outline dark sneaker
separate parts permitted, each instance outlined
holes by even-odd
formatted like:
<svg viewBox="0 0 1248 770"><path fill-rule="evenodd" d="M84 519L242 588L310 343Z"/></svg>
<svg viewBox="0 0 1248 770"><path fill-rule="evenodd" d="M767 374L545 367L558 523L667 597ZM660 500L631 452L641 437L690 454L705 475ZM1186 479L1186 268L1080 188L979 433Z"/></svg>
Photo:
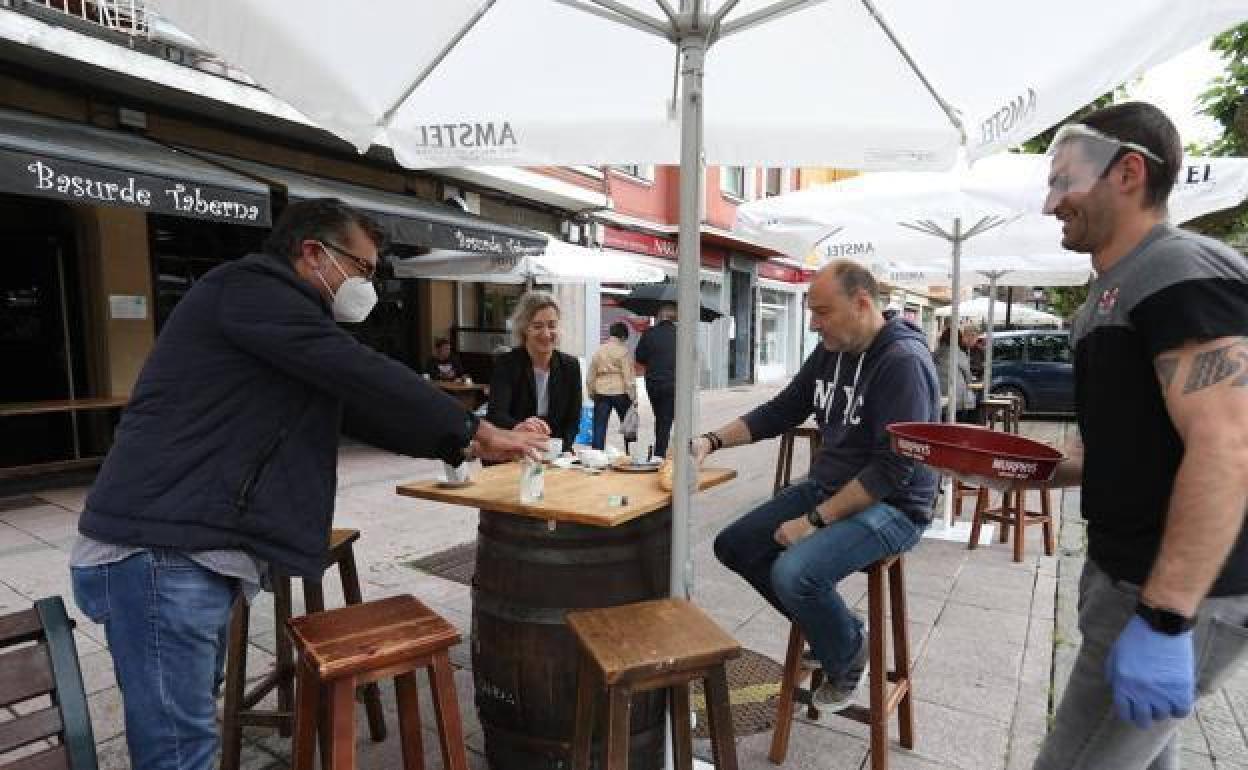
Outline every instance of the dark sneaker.
<svg viewBox="0 0 1248 770"><path fill-rule="evenodd" d="M867 667L868 653L865 633L862 644L858 652L843 675L825 681L812 695L812 705L821 710L837 713L851 705Z"/></svg>

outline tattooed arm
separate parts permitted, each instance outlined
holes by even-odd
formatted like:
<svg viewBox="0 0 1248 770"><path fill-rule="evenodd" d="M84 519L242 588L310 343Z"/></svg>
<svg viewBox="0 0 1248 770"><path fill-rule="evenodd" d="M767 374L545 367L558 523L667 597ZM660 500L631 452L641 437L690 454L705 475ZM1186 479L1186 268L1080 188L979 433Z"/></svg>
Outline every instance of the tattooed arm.
<svg viewBox="0 0 1248 770"><path fill-rule="evenodd" d="M1207 594L1222 567L1243 523L1248 499L1248 337L1225 337L1202 343L1192 343L1157 356L1154 362L1171 419L1185 448L1172 493L1162 545L1152 571L1141 594L1150 606L1172 610L1190 617Z"/></svg>

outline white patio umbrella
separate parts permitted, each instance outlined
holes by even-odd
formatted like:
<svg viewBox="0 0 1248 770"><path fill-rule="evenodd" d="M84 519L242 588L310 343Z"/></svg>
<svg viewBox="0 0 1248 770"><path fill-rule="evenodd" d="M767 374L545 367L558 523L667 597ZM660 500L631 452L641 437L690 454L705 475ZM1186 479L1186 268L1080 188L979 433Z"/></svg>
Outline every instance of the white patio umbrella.
<svg viewBox="0 0 1248 770"><path fill-rule="evenodd" d="M1248 0L1105 0L1051 0L1039 15L1002 0L961 0L957 3L808 0L496 0L442 0L438 2L305 0L296 6L252 0L149 0L153 8L319 124L365 150L372 142L390 142L400 162L413 168L476 164L533 165L678 162L682 168L680 202L680 318L697 313L703 165L831 165L856 169L948 168L960 146L974 159L1025 140L1127 79L1248 17ZM677 452L673 496L672 594L688 596L688 516L694 478L687 453ZM696 377L695 324L679 325L674 446L684 447L691 438Z"/></svg>
<svg viewBox="0 0 1248 770"><path fill-rule="evenodd" d="M636 284L657 283L665 280L665 273L659 268L622 254L583 247L550 237L543 254L523 256L490 255L438 250L419 256L392 260L396 277L492 283L538 283L561 284L602 283Z"/></svg>
<svg viewBox="0 0 1248 770"><path fill-rule="evenodd" d="M1044 326L1060 328L1063 322L1062 317L1019 303L1010 303L1011 316L1017 323L1028 326ZM993 298L985 296L975 298L960 305L960 319L984 323L992 323L993 306L994 302ZM951 316L952 306L946 306L936 310L934 314L937 318L947 318Z"/></svg>

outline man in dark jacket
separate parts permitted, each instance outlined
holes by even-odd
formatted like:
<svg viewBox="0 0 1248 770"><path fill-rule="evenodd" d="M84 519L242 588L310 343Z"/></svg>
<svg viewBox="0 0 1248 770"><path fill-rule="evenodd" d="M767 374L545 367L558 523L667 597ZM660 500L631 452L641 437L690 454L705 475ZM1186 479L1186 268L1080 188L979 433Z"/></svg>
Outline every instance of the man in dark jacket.
<svg viewBox="0 0 1248 770"><path fill-rule="evenodd" d="M269 566L291 575L319 578L324 568L334 504L339 427L344 406L370 426L370 433L395 451L459 464L475 450L490 456L513 456L538 449L541 441L480 422L405 366L359 344L333 321L362 321L376 301L371 282L382 238L374 222L336 200L292 204L277 221L264 252L219 267L197 282L172 313L144 367L82 515L70 563L76 600L86 616L104 625L124 702L131 763L136 770L212 768L218 744L214 691L219 682L230 610L240 590L249 601Z"/></svg>
<svg viewBox="0 0 1248 770"><path fill-rule="evenodd" d="M812 330L819 333L823 344L811 354L791 383L772 400L717 430L693 439L693 451L699 463L712 451L771 438L799 425L813 414L823 439L808 476L722 530L714 544L717 559L751 583L773 606L800 626L811 647L810 663L823 666L827 681L812 696L819 706L834 712L849 705L867 664L864 626L835 590L841 580L880 559L913 548L929 523L938 477L928 468L891 452L886 426L896 422L939 420L938 380L922 331L901 318L885 321L876 307L877 285L870 272L850 261L839 261L826 266L814 277L809 294Z"/></svg>
<svg viewBox="0 0 1248 770"><path fill-rule="evenodd" d="M677 345L677 306L665 303L659 307L656 325L644 332L639 341L634 355L635 361L645 367L645 383L648 397L655 416L655 456L662 457L666 455L674 414L676 349Z"/></svg>

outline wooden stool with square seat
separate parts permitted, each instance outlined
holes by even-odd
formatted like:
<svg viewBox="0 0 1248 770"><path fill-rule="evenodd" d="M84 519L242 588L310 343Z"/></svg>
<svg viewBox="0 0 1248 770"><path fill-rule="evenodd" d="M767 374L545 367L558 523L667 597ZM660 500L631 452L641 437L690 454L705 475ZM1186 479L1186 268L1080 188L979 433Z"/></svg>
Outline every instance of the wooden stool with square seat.
<svg viewBox="0 0 1248 770"><path fill-rule="evenodd" d="M894 712L898 714L900 745L908 749L914 748L914 723L904 580L904 558L899 554L877 561L865 570L868 576L868 663L869 709L854 705L840 712L841 716L870 725L871 770L888 770L888 720ZM769 758L775 764L783 763L787 753L793 717L798 703L807 705L809 719L819 719L819 712L810 698L822 680L821 669L813 672L810 690L801 689L804 638L798 626L793 623L790 633ZM885 621L885 590L888 594L892 632L893 669L888 671L886 661L888 626Z"/></svg>
<svg viewBox="0 0 1248 770"><path fill-rule="evenodd" d="M820 448L822 439L821 433L818 427L809 425L804 425L789 430L782 434L778 452L773 493L778 493L792 482L793 456L796 438L806 438L809 442L811 465Z"/></svg>
<svg viewBox="0 0 1248 770"><path fill-rule="evenodd" d="M224 689L221 770L240 770L242 729L245 725L276 728L283 737L293 733L294 717L295 666L291 641L285 628L292 614L291 599L292 580L287 576L274 574L273 578L276 667L250 690L246 690L247 674L247 650L250 620L250 606L240 597L233 608L228 644ZM356 529L332 529L327 556L328 570L337 566L346 605L361 604L362 597L353 548L361 533ZM371 737L375 741L383 741L387 735L379 689L372 683L362 693L367 713ZM322 582L304 578L302 582L306 613L322 612L325 608ZM273 690L277 690L277 710L256 709L256 705ZM323 753L328 745L329 735L321 735L321 744Z"/></svg>
<svg viewBox="0 0 1248 770"><path fill-rule="evenodd" d="M576 718L572 748L572 770L589 770L596 708L600 699L606 704L606 733L601 741L603 757L598 767L604 770L626 770L629 760L630 702L632 694L665 688L669 697L675 770L691 770L693 762L689 682L703 679L714 763L717 770L737 770L737 760L725 665L727 660L740 656L741 646L692 603L681 599L661 599L613 607L567 613L567 624L579 642L581 653L578 675Z"/></svg>
<svg viewBox="0 0 1248 770"><path fill-rule="evenodd" d="M1024 557L1024 546L1026 527L1037 524L1043 526L1044 551L1047 556L1053 556L1055 549L1055 539L1051 506L1051 488L1038 488L1041 507L1039 511L1027 510L1025 500L1027 490L1003 492L1000 507L990 507L988 489L983 487L975 509L968 546L972 550L977 547L983 520L999 523L999 542L1006 543L1012 531L1014 539L1013 548L1013 562L1022 562Z"/></svg>
<svg viewBox="0 0 1248 770"><path fill-rule="evenodd" d="M310 770L322 701L328 705L328 717L322 729L329 736L328 761L321 764L329 770L353 770L355 766L355 693L361 686L391 677L395 684L404 770L423 770L423 746L416 672L428 670L444 768L448 770L467 770L467 760L460 714L448 650L462 638L451 624L410 595L401 595L290 619L288 626L298 655L295 730L292 757L292 770Z"/></svg>

